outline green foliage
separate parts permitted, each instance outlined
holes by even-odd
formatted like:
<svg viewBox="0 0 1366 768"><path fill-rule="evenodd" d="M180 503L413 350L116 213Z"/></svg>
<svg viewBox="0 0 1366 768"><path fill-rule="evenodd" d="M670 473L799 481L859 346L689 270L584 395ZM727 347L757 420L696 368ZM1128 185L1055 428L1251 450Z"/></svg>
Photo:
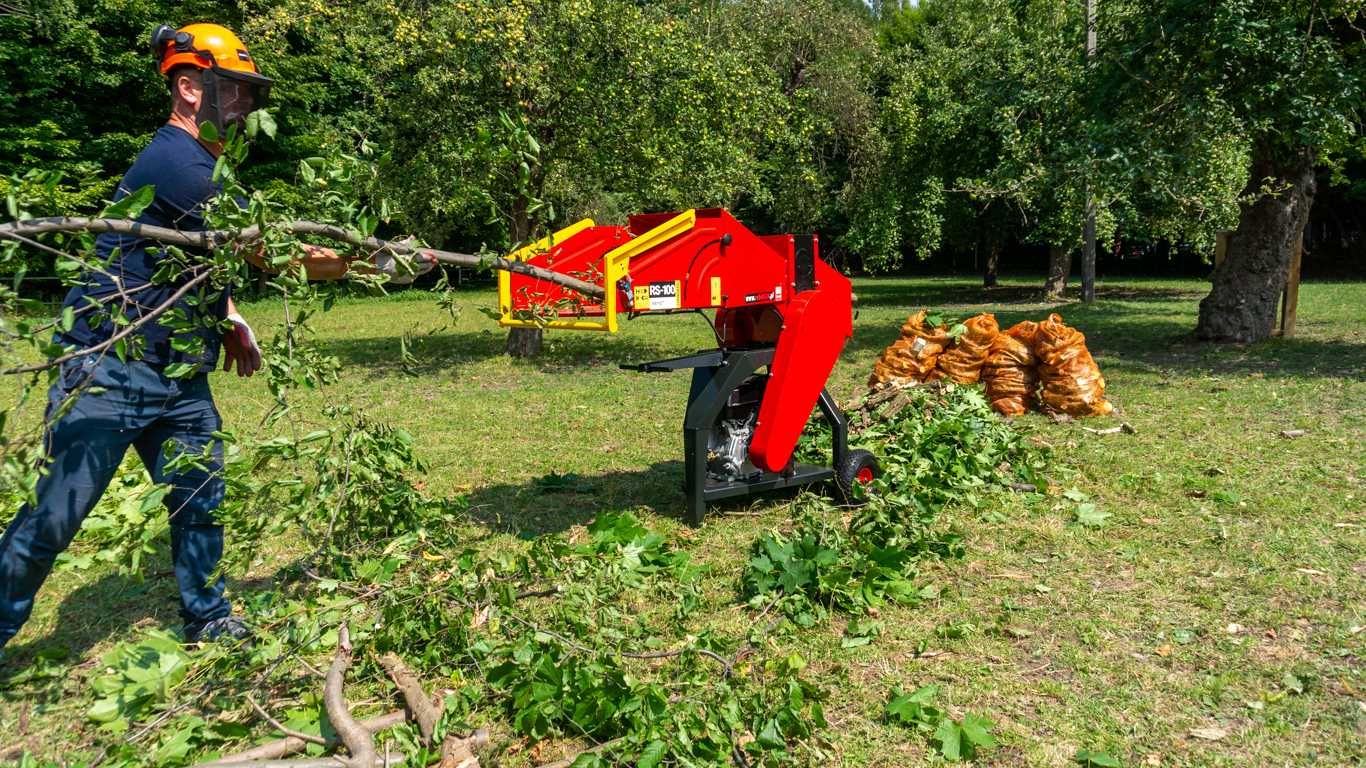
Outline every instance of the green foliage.
<svg viewBox="0 0 1366 768"><path fill-rule="evenodd" d="M774 601L799 624L812 625L827 608L859 615L889 602L907 604L936 596L936 587L914 587L917 563L927 557L959 557L963 554L962 533L944 528L937 518L949 502L975 506L989 493L1016 478L1040 482L1047 456L1027 444L1021 432L993 412L979 388L948 384L908 388L903 394L907 402L889 418L873 422L853 441L877 455L883 472L864 502L844 520L836 521L836 509L822 497L806 496L798 501L799 515L790 532L767 532L754 545L742 579L742 593L754 606ZM829 428L808 429L799 453L808 460L828 462Z"/></svg>
<svg viewBox="0 0 1366 768"><path fill-rule="evenodd" d="M226 473L229 500L217 515L234 540L262 541L296 529L304 530L323 552L365 552L364 543L421 533L432 520L432 505L411 485L410 473L424 470L413 452L412 438L406 431L379 424L342 406L325 411L334 428L318 430L294 438L283 435L257 443L248 450L230 450ZM245 567L249 550L238 550L225 557L225 568ZM362 563L354 576L373 583L376 577ZM344 558L333 561L343 573L352 561Z"/></svg>
<svg viewBox="0 0 1366 768"><path fill-rule="evenodd" d="M209 19L232 26L238 22L235 4L154 0L81 0L70 2L20 3L20 12L0 13L0 81L7 85L0 93L0 177L38 167L59 172L64 176L62 205L50 213L72 213L95 205L112 191L112 178L122 173L169 111L170 98L162 77L156 71L147 43L151 30L163 22L174 25Z"/></svg>
<svg viewBox="0 0 1366 768"><path fill-rule="evenodd" d="M942 757L951 762L974 759L978 750L996 746L996 741L990 732L994 725L988 718L969 713L960 719L954 719L932 704L940 691L937 685L925 685L908 694L894 690L885 710L886 719L891 723L912 729L935 742Z"/></svg>
<svg viewBox="0 0 1366 768"><path fill-rule="evenodd" d="M152 631L135 644L122 645L106 653L101 662L106 671L92 682L92 686L99 697L88 712L89 717L115 733L126 732L129 722L167 704L190 670L190 659L179 639L164 632Z"/></svg>
<svg viewBox="0 0 1366 768"><path fill-rule="evenodd" d="M1122 764L1118 759L1103 751L1096 751L1081 749L1074 755L1073 760L1084 768L1119 768Z"/></svg>
<svg viewBox="0 0 1366 768"><path fill-rule="evenodd" d="M171 487L152 483L139 463L118 474L101 498L100 502L83 523L79 537L79 555L69 551L58 556L58 567L85 570L100 566L114 566L115 572L141 579L145 559L169 550L169 520L162 502Z"/></svg>

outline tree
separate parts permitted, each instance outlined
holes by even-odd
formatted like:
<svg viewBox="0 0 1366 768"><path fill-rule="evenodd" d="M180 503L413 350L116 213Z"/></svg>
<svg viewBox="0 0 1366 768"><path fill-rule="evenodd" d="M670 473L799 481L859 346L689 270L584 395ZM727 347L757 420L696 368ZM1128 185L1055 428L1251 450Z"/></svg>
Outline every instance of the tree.
<svg viewBox="0 0 1366 768"><path fill-rule="evenodd" d="M1204 157L1212 136L1238 135L1245 148L1244 183L1238 199L1237 227L1231 236L1225 261L1214 270L1212 291L1201 303L1196 335L1206 340L1252 342L1271 335L1278 299L1284 288L1291 259L1301 239L1315 191L1315 164L1333 164L1360 134L1365 64L1361 1L1242 0L1212 4L1193 0L1167 0L1159 3L1113 4L1109 26L1112 42L1099 95L1131 115L1115 121L1116 130L1127 133L1125 162L1135 166L1154 153L1189 158Z"/></svg>
<svg viewBox="0 0 1366 768"><path fill-rule="evenodd" d="M784 232L820 232L824 249L836 246L870 255L847 237L857 221L856 191L881 161L885 147L879 132L876 88L882 65L874 21L866 5L848 0L751 0L722 7L721 44L762 65L753 75L766 103L773 105L774 113L759 151L759 186L742 200L738 213L753 226Z"/></svg>
<svg viewBox="0 0 1366 768"><path fill-rule="evenodd" d="M975 250L986 255L985 286L994 282L993 257L1009 241L1048 243L1050 260L1045 294L1060 299L1065 288L1073 252L1079 245L1087 196L1097 201L1099 238L1180 239L1211 243L1215 229L1230 216L1240 180L1235 172L1240 143L1230 131L1200 131L1199 154L1153 146L1139 127L1147 103L1118 106L1084 56L1085 24L1082 4L996 0L939 0L897 14L884 24L883 43L893 45L890 88L882 110L891 147L885 195L901 201L900 229L907 247L922 254L935 249ZM1110 4L1101 5L1101 41L1110 39L1106 25Z"/></svg>
<svg viewBox="0 0 1366 768"><path fill-rule="evenodd" d="M380 190L398 204L398 220L433 242L453 240L502 252L566 221L588 214L611 222L636 209L728 205L758 185L758 148L773 121L774 103L756 84L755 67L738 52L711 44L704 27L706 11L681 17L667 7L615 0L494 1L442 4L376 1L364 4L365 31L355 31L353 10L324 24L302 21L308 14L278 13L274 35L302 35L311 47L328 49L366 71L375 137L386 152L379 162ZM533 351L539 332L512 335L511 352ZM338 45L356 34L365 37L357 46Z"/></svg>
<svg viewBox="0 0 1366 768"><path fill-rule="evenodd" d="M907 245L923 256L940 247L980 250L988 255L984 284L994 283L993 258L1011 237L1069 243L1079 237L1083 132L1079 102L1084 94L1082 58L1072 33L1082 30L1080 10L1054 3L995 0L941 0L897 15L883 40L895 46L891 82L883 113L892 148L888 183L904 203L902 227Z"/></svg>

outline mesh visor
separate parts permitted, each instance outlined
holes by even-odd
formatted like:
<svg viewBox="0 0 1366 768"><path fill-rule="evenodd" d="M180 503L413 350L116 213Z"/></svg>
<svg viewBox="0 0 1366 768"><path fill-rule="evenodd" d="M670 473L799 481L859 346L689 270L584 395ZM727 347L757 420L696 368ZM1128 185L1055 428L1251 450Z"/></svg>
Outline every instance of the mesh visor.
<svg viewBox="0 0 1366 768"><path fill-rule="evenodd" d="M223 129L230 124L244 125L247 117L252 111L263 108L267 102L271 85L271 81L263 76L233 71L216 67L211 71L215 81L214 86L217 116Z"/></svg>

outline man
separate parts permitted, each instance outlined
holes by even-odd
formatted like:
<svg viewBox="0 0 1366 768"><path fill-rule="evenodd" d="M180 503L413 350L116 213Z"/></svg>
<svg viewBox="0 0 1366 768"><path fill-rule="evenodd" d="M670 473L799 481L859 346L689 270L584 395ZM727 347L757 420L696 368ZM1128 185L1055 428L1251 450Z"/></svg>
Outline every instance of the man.
<svg viewBox="0 0 1366 768"><path fill-rule="evenodd" d="M48 465L37 487L37 505L24 505L0 539L0 652L31 614L35 594L111 480L130 445L136 450L155 482L172 486L165 499L171 522L172 554L187 642L248 635L243 622L232 615L222 579L210 580L223 552L223 532L212 514L224 497L221 442L213 436L222 425L206 380L222 346L225 372L235 366L239 376L250 376L261 367L261 354L250 327L236 310L228 291L199 287L176 301L169 312L139 327L127 340L137 352L124 361L108 349L64 361L49 394ZM219 138L229 125L243 126L249 112L262 106L271 81L260 74L242 42L229 30L213 24L194 24L175 31L163 26L153 35L153 48L172 97L172 114L122 179L115 200L151 183L156 198L136 219L146 224L191 231L204 229L202 205L219 192L211 177L222 144L204 140L200 126L212 123ZM74 326L57 339L69 348L88 350L108 341L115 330L108 317L118 312L132 320L169 301L190 277L159 283L152 280L165 258L155 242L107 233L96 240L99 263L68 295L64 304L78 314ZM327 249L310 247L301 262L311 279L339 279L348 272L349 263ZM212 459L190 470L171 463L178 454L206 454ZM435 263L426 255L413 267L420 275ZM64 414L58 409L73 393L79 393ZM392 258L378 271L395 273ZM259 254L248 258L263 267Z"/></svg>

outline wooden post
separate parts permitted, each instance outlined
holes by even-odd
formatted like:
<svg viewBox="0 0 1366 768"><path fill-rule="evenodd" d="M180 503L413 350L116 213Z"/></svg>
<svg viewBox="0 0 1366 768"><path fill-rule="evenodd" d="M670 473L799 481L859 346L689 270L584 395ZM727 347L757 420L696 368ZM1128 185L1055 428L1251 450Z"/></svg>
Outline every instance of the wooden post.
<svg viewBox="0 0 1366 768"><path fill-rule="evenodd" d="M1226 257L1230 237L1230 233L1226 231L1221 231L1216 234L1216 240L1214 256L1214 265L1216 269L1220 266Z"/></svg>
<svg viewBox="0 0 1366 768"><path fill-rule="evenodd" d="M1280 335L1284 337L1293 336L1295 331L1303 247L1302 238L1296 245L1282 299L1280 330Z"/></svg>

